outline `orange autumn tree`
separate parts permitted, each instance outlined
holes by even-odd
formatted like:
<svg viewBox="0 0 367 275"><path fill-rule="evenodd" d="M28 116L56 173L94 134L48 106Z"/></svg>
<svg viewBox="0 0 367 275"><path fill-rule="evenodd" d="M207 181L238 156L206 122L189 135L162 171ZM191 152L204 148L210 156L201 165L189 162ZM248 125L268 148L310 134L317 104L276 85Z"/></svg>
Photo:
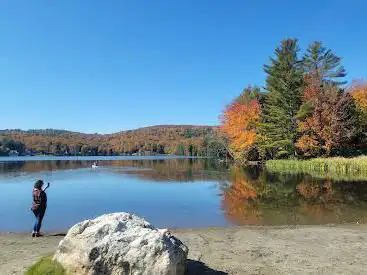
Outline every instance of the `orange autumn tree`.
<svg viewBox="0 0 367 275"><path fill-rule="evenodd" d="M365 82L355 82L349 90L349 91L353 98L357 107L357 111L359 116L360 128L361 135L360 136L360 143L362 147L366 148L367 146L367 83Z"/></svg>
<svg viewBox="0 0 367 275"><path fill-rule="evenodd" d="M220 128L222 134L228 138L229 148L228 148L234 158L241 161L249 158L249 153L252 149L258 138L257 129L260 122L260 105L258 99L260 92L259 88L247 87L240 96L229 105L227 107L223 113L221 120L222 124Z"/></svg>
<svg viewBox="0 0 367 275"><path fill-rule="evenodd" d="M357 105L361 110L362 111L367 113L367 83L365 82L361 82L363 83L357 83L353 84L351 89L350 90L351 93Z"/></svg>

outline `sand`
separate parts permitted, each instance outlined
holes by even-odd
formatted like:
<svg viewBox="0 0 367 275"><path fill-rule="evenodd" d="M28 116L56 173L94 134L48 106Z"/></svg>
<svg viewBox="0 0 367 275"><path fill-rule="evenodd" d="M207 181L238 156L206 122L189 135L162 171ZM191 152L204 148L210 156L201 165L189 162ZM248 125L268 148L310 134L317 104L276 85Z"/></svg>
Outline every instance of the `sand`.
<svg viewBox="0 0 367 275"><path fill-rule="evenodd" d="M338 226L271 227L211 228L207 229L175 230L172 232L185 243L190 249L188 265L188 274L316 274L367 274L367 225L340 225ZM53 253L62 237L56 234L48 234L44 237L32 239L29 234L13 233L0 233L0 275L15 274L23 274L24 270L43 255Z"/></svg>

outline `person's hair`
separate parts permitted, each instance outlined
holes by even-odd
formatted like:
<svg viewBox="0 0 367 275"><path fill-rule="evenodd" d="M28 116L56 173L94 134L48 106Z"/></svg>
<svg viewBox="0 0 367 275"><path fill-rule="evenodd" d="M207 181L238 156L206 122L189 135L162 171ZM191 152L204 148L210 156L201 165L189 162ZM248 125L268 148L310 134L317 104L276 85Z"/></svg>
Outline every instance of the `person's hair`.
<svg viewBox="0 0 367 275"><path fill-rule="evenodd" d="M39 189L41 189L44 183L42 180L37 180L34 185L34 188Z"/></svg>

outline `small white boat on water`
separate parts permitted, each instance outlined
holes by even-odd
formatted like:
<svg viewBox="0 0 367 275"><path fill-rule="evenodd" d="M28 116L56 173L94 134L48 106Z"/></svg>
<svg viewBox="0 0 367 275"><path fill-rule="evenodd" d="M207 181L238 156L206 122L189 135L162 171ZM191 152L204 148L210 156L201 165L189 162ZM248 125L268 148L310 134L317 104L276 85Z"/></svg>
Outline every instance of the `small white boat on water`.
<svg viewBox="0 0 367 275"><path fill-rule="evenodd" d="M97 163L93 163L91 167L94 169L98 168L98 167Z"/></svg>

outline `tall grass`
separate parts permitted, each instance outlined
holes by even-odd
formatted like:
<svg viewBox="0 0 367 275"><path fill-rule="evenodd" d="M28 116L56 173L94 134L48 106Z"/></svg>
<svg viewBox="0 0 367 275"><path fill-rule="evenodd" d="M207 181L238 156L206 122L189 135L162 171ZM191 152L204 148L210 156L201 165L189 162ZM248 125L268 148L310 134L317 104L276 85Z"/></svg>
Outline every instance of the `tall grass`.
<svg viewBox="0 0 367 275"><path fill-rule="evenodd" d="M316 177L329 178L339 180L367 180L367 156L360 156L362 157L350 158L344 158L340 157L330 158L318 158L307 160L271 160L266 162L266 167L269 171L273 172L288 173L306 173Z"/></svg>

